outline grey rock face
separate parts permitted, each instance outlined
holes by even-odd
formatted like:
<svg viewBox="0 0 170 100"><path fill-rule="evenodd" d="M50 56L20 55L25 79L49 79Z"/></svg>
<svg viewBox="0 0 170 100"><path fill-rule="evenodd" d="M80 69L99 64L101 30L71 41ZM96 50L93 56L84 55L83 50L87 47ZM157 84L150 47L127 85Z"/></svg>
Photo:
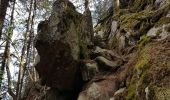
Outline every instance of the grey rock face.
<svg viewBox="0 0 170 100"><path fill-rule="evenodd" d="M107 92L103 91L102 88L102 87L95 83L92 83L89 88L85 91L81 93L80 94L78 100L109 100L109 94L108 96Z"/></svg>
<svg viewBox="0 0 170 100"><path fill-rule="evenodd" d="M85 43L90 45L91 43L92 45L93 35L93 25L92 21L91 12L88 7L83 14L84 16L83 15L81 23L82 29L81 27L82 31L81 29L82 34L81 32L81 38L84 43L85 41Z"/></svg>
<svg viewBox="0 0 170 100"><path fill-rule="evenodd" d="M78 13L72 3L71 3L67 0L57 0L54 4L52 14L49 19L40 23L38 27L38 34L35 41L35 46L40 56L40 61L35 67L38 72L40 77L42 80L42 84L46 84L46 85L57 89L63 91L71 91L75 89L76 80L78 75L77 76L78 67L79 53L80 48L79 47L79 34L80 34L78 25L81 23L80 18L82 15Z"/></svg>
<svg viewBox="0 0 170 100"><path fill-rule="evenodd" d="M170 24L165 24L163 25L162 25L158 27L154 27L150 29L147 33L147 36L155 37L158 39L155 39L159 41L165 39L170 35L169 32L169 30Z"/></svg>

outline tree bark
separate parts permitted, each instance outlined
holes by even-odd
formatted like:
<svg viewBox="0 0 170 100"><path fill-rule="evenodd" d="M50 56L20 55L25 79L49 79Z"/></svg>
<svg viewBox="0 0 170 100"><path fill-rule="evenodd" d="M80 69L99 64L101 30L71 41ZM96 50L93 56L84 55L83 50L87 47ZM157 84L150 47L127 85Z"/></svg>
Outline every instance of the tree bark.
<svg viewBox="0 0 170 100"><path fill-rule="evenodd" d="M30 64L31 54L31 45L33 42L33 34L34 30L33 32L34 18L35 17L34 13L35 15L34 10L33 13L32 17L30 19L30 30L28 30L30 34L29 33L29 37L27 47L26 61L23 67L24 68L22 77L21 78L21 85L20 89L19 94L21 94L21 89L22 91L23 84L25 73L27 69L26 67L28 66L29 67L28 63L29 64ZM31 2L31 6L34 5L33 4L33 0ZM32 8L33 7L30 7L31 12L32 12ZM34 4L35 6L35 1ZM33 11L34 9L35 10L34 8Z"/></svg>
<svg viewBox="0 0 170 100"><path fill-rule="evenodd" d="M87 9L89 4L89 0L85 0L85 9Z"/></svg>
<svg viewBox="0 0 170 100"><path fill-rule="evenodd" d="M12 96L11 97L14 99L12 100L16 100L16 96L12 90L11 76L10 69L9 70L10 61L10 57L11 59L10 54L10 48L9 46L8 53L7 61L6 68L7 75L8 83L8 94Z"/></svg>
<svg viewBox="0 0 170 100"><path fill-rule="evenodd" d="M0 38L1 40L2 33L3 25L5 18L6 13L9 2L9 0L1 0L0 5Z"/></svg>
<svg viewBox="0 0 170 100"><path fill-rule="evenodd" d="M119 9L120 1L118 0L113 0L113 10L114 12L112 13L117 13L117 12Z"/></svg>
<svg viewBox="0 0 170 100"><path fill-rule="evenodd" d="M7 36L5 48L3 55L1 67L0 71L1 71L0 75L1 73L0 78L1 78L0 81L0 88L1 86L2 80L4 72L5 66L6 66L6 62L8 58L8 55L10 50L10 46L11 40L13 33L13 26L14 28L13 23L13 21L14 17L13 19L14 14L15 6L16 1L14 0L11 14L10 24L8 30L9 30Z"/></svg>
<svg viewBox="0 0 170 100"><path fill-rule="evenodd" d="M31 0L30 3L29 11L29 15L27 21L26 31L24 35L24 44L22 50L20 62L19 67L19 71L17 84L16 93L17 100L19 100L21 98L22 84L23 79L25 72L27 64L27 60L28 62L27 58L26 58L28 53L26 55L25 53L27 49L28 41L28 37L30 33L30 28L31 18L32 10L33 0ZM26 62L24 62L24 60L25 58L26 60Z"/></svg>

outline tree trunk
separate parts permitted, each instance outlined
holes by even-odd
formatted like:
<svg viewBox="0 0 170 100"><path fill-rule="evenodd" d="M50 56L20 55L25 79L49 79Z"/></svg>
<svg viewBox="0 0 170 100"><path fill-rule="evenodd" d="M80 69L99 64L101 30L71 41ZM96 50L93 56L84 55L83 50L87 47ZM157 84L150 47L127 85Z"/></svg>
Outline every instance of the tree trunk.
<svg viewBox="0 0 170 100"><path fill-rule="evenodd" d="M89 4L89 0L85 0L85 9L87 9Z"/></svg>
<svg viewBox="0 0 170 100"><path fill-rule="evenodd" d="M19 67L19 71L17 85L16 92L17 100L19 100L21 97L22 86L23 82L22 83L24 76L27 64L27 60L28 62L27 58L26 58L28 53L26 55L25 52L26 52L28 43L28 37L30 33L30 26L31 18L32 10L33 0L31 0L30 3L29 14L27 22L26 31L24 35L24 44L22 50L20 62ZM26 60L26 62L24 62L24 60L25 58ZM30 51L27 51L27 53L28 52Z"/></svg>
<svg viewBox="0 0 170 100"><path fill-rule="evenodd" d="M9 30L7 36L5 48L3 55L1 67L0 74L1 74L0 77L1 78L0 81L0 88L1 86L2 80L4 72L5 66L6 66L6 62L8 58L8 55L10 47L11 40L13 33L13 26L14 28L13 23L13 18L14 14L15 6L16 1L14 1L11 14L10 24L8 30Z"/></svg>
<svg viewBox="0 0 170 100"><path fill-rule="evenodd" d="M117 12L119 9L120 1L118 0L113 0L113 9L114 13L118 13Z"/></svg>
<svg viewBox="0 0 170 100"><path fill-rule="evenodd" d="M0 7L0 38L1 40L2 32L3 24L4 22L7 9L9 2L9 0L1 0L0 4L1 2Z"/></svg>
<svg viewBox="0 0 170 100"><path fill-rule="evenodd" d="M12 100L16 100L16 96L12 90L12 84L11 79L11 75L9 67L10 63L10 57L11 59L10 54L11 54L10 51L10 46L9 46L7 60L6 69L8 82L8 94L14 99Z"/></svg>
<svg viewBox="0 0 170 100"><path fill-rule="evenodd" d="M31 19L30 17L30 30L28 30L30 34L29 33L29 37L27 47L26 61L23 67L24 68L22 77L21 78L21 85L20 89L19 94L21 94L21 92L23 85L24 78L26 70L27 65L29 67L28 63L29 65L31 62L30 63L31 55L31 45L33 42L33 31L34 33L33 29L34 21L34 15L35 17L34 13L35 14L34 12ZM31 2L31 6L34 5L33 4L33 0ZM30 6L30 10L32 11L32 6L31 8ZM33 10L35 10L34 8ZM35 6L35 3L34 4Z"/></svg>

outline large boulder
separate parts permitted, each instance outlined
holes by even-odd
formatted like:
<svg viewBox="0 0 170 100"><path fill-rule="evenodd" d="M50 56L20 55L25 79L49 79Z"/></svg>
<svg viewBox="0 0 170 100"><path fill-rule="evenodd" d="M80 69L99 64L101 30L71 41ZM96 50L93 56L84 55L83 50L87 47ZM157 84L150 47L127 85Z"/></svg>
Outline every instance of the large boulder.
<svg viewBox="0 0 170 100"><path fill-rule="evenodd" d="M77 76L79 69L78 71L79 49L80 51L79 44L79 34L80 34L79 30L79 25L81 22L80 20L82 15L76 11L74 6L73 5L73 4L66 0L58 0L54 3L52 13L49 19L42 22L38 25L38 33L35 42L35 46L40 56L40 61L35 67L38 72L43 84L51 87L56 88L61 91L71 91L75 89L77 83L79 78L77 78L82 76L78 75Z"/></svg>

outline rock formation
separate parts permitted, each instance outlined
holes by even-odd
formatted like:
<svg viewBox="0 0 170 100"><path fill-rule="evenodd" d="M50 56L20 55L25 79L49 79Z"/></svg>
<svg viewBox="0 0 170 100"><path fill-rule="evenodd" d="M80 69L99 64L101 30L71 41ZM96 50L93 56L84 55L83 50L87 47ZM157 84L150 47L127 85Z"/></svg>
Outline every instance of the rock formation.
<svg viewBox="0 0 170 100"><path fill-rule="evenodd" d="M75 6L74 8L73 4L66 0L57 0L54 4L52 13L49 19L42 22L38 25L38 33L35 40L35 46L40 56L40 61L35 67L38 73L41 80L41 84L52 88L49 90L52 90L61 93L65 99L74 99L77 94L75 93L78 92L81 85L82 79L79 65L80 51L80 29L81 19L82 15L76 11Z"/></svg>
<svg viewBox="0 0 170 100"><path fill-rule="evenodd" d="M94 30L96 34L102 33L102 35L93 36L93 30L90 10L87 8L83 14L78 13L72 3L67 0L57 0L54 4L52 13L49 19L40 23L38 27L38 33L34 43L40 57L40 62L35 67L39 74L41 80L38 87L35 85L29 95L27 100L33 100L37 97L40 96L39 100L169 100L170 98L170 45L170 20L169 16L170 5L169 0L121 0L119 10L114 14L108 11L100 21ZM40 90L46 91L42 95Z"/></svg>

